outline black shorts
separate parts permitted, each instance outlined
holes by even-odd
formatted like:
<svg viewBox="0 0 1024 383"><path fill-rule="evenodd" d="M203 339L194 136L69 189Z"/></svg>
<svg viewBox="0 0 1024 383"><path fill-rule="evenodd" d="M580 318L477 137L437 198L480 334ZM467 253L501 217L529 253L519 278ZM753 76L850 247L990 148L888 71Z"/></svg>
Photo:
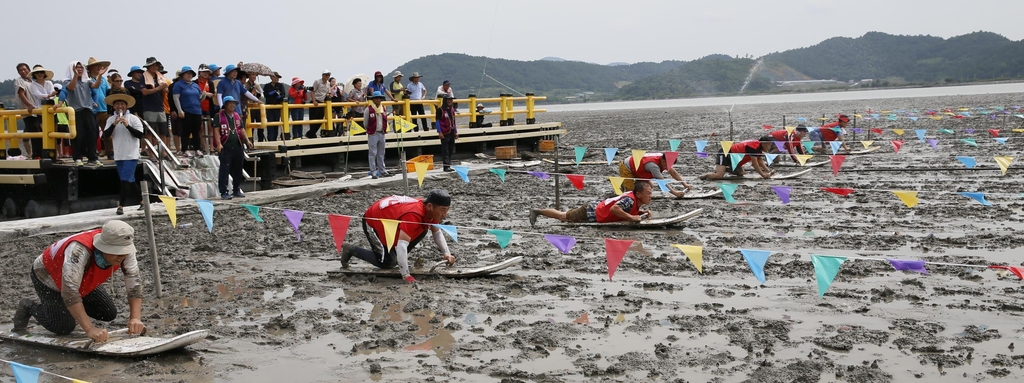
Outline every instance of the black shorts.
<svg viewBox="0 0 1024 383"><path fill-rule="evenodd" d="M718 152L716 159L716 165L726 166L726 167L731 169L731 156L726 154L720 149Z"/></svg>

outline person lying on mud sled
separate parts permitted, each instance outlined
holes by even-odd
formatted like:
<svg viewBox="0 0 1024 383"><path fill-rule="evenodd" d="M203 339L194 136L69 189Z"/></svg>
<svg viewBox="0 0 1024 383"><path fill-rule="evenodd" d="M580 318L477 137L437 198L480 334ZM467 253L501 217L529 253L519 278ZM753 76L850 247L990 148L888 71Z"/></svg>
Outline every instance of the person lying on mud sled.
<svg viewBox="0 0 1024 383"><path fill-rule="evenodd" d="M845 127L849 124L850 118L843 114L838 114L838 121L827 124L817 128L811 128L808 139L816 143L812 151L816 154L831 154L831 146L830 142L837 141L841 143L840 150L849 152L849 147L845 145L844 139Z"/></svg>
<svg viewBox="0 0 1024 383"><path fill-rule="evenodd" d="M456 258L450 253L442 231L433 225L441 222L448 213L451 203L451 198L447 191L440 189L434 189L424 198L415 198L403 196L388 196L377 201L366 210L362 222L363 231L372 249L364 249L345 243L342 248L341 261L343 268L348 268L350 260L353 256L383 269L393 268L397 265L405 281L412 284L417 280L409 273L408 254L423 238L429 230L437 247L442 253L449 266L455 264ZM386 236L381 218L400 221L396 230L395 243L391 250L385 253Z"/></svg>
<svg viewBox="0 0 1024 383"><path fill-rule="evenodd" d="M743 165L749 162L754 168L757 173L763 178L768 179L772 177L772 172L767 165L764 154L768 152L774 144L772 136L763 136L758 140L748 140L735 143L730 147L729 154L725 154L721 149L719 149L714 172L701 175L699 178L703 180L719 180L724 178L726 172L739 176L744 176ZM732 164L733 158L732 154L743 154L742 159L741 158L733 170Z"/></svg>
<svg viewBox="0 0 1024 383"><path fill-rule="evenodd" d="M798 163L797 154L802 155L806 154L804 148L801 143L802 139L807 136L808 130L805 125L799 123L791 134L786 130L779 130L768 133L776 143L781 142L784 143L784 148L789 154L794 163ZM770 148L770 153L781 153L777 143ZM774 162L778 162L779 158L778 156Z"/></svg>
<svg viewBox="0 0 1024 383"><path fill-rule="evenodd" d="M556 219L564 222L576 223L593 222L599 223L618 222L641 222L645 217L651 217L651 211L639 209L643 206L649 205L652 199L653 187L650 181L635 181L632 190L621 195L603 200L590 202L579 207L564 212L553 209L531 209L529 218L531 226L535 226L538 215Z"/></svg>
<svg viewBox="0 0 1024 383"><path fill-rule="evenodd" d="M634 179L648 180L657 179L665 179L663 172L667 171L671 177L677 181L682 182L686 190L680 191L670 188L670 193L676 197L680 197L684 196L685 192L692 189L691 185L687 184L676 170L668 166L667 159L663 153L652 152L641 156L640 165L638 168L632 156L621 161L619 165L619 176L625 178L621 185L621 190L629 190L633 189Z"/></svg>
<svg viewBox="0 0 1024 383"><path fill-rule="evenodd" d="M94 229L67 237L45 248L40 256L36 258L30 270L30 277L40 302L27 298L20 300L13 320L15 332L26 329L31 316L46 329L58 335L66 335L72 332L77 325L95 342L107 342L109 333L104 329L94 326L89 317L103 321L113 321L118 313L111 296L100 286L120 268L123 274L130 310L128 325L129 334L141 333L145 328L141 320L142 290L134 243L134 228L121 220L111 220L100 229Z"/></svg>

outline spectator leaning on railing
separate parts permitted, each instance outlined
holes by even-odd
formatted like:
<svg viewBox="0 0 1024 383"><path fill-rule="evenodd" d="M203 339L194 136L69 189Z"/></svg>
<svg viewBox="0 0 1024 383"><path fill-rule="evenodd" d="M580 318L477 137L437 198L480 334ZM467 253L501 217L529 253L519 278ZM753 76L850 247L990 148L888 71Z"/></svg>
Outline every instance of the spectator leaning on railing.
<svg viewBox="0 0 1024 383"><path fill-rule="evenodd" d="M19 109L26 109L31 116L24 119L25 127L25 132L36 132L35 116L32 116L33 110L39 108L39 105L33 104L29 87L31 81L29 64L19 63L16 67L19 77L14 79L15 92L17 96L17 105ZM24 153L22 154L27 158L32 158L34 154L31 153L32 147L31 141L23 138L22 143Z"/></svg>
<svg viewBox="0 0 1024 383"><path fill-rule="evenodd" d="M201 102L206 95L193 80L197 73L188 66L183 66L181 70L181 79L174 85L173 98L178 119L181 125L181 150L185 152L186 156L190 156L194 154L203 155L200 135L202 124L202 115Z"/></svg>
<svg viewBox="0 0 1024 383"><path fill-rule="evenodd" d="M309 109L310 120L317 120L324 119L325 115L324 107L319 104L326 101L330 88L329 79L331 75L330 71L325 69L322 73L321 78L313 82L312 97L313 107ZM317 138L317 132L323 124L321 123L311 123L310 128L306 133L305 138Z"/></svg>
<svg viewBox="0 0 1024 383"><path fill-rule="evenodd" d="M330 89L328 92L328 97L332 103L340 103L345 101L343 86L338 85L335 77L329 78L330 84ZM338 122L344 118L343 107L336 105L332 107L332 111L335 122L333 128L333 135L337 135L345 130L344 123ZM347 134L347 131L342 132Z"/></svg>
<svg viewBox="0 0 1024 383"><path fill-rule="evenodd" d="M303 125L297 124L297 122L304 120L305 110L297 106L289 110L290 132L286 134L286 139L297 139L301 137L303 132ZM308 93L304 86L304 81L298 77L293 77L289 91L290 104L304 104L308 99Z"/></svg>
<svg viewBox="0 0 1024 383"><path fill-rule="evenodd" d="M263 92L265 99L266 105L282 105L287 95L284 84L279 81L281 77L278 72L273 72L270 77L272 82L263 85ZM281 109L266 109L267 123L281 122ZM277 126L268 126L266 134L269 141L277 141L278 135L280 128Z"/></svg>
<svg viewBox="0 0 1024 383"><path fill-rule="evenodd" d="M66 74L68 78L65 90L62 94L65 98L69 106L75 110L77 136L72 140L73 156L78 166L83 165L83 158L87 158L90 165L99 166L96 144L99 129L93 108L92 89L99 88L99 83L91 79L86 75L84 65L79 61L72 61Z"/></svg>
<svg viewBox="0 0 1024 383"><path fill-rule="evenodd" d="M420 83L421 76L418 72L414 72L410 77L411 82L406 85L406 90L411 101L419 101L424 99L427 94L427 90L424 84ZM424 115L425 113L423 104L414 103L410 105L410 115ZM421 124L424 132L429 130L428 120L424 118L413 120L413 123L417 125L414 131L420 131Z"/></svg>
<svg viewBox="0 0 1024 383"><path fill-rule="evenodd" d="M147 131L147 138L153 138L150 133L155 132L166 145L171 145L170 134L167 117L164 111L163 104L166 92L169 87L168 81L160 72L161 63L154 58L149 58L144 66L146 69L142 77L142 118L148 124L152 131Z"/></svg>
<svg viewBox="0 0 1024 383"><path fill-rule="evenodd" d="M52 99L54 95L58 94L50 80L53 76L53 72L46 69L39 65L35 65L31 73L32 81L29 85L30 97L34 106L42 108L46 100ZM41 132L42 116L29 116L24 118L26 132ZM28 158L42 157L42 138L31 139L31 155L27 155ZM29 128L31 122L32 129Z"/></svg>

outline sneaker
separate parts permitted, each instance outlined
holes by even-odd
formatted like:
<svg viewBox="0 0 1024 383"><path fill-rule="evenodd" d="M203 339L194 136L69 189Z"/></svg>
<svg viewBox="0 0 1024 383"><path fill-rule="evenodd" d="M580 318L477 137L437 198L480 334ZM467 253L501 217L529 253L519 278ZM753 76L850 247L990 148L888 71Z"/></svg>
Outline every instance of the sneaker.
<svg viewBox="0 0 1024 383"><path fill-rule="evenodd" d="M413 276L409 275L408 275L404 277L403 276L404 281L408 284L412 284L417 283L417 281Z"/></svg>
<svg viewBox="0 0 1024 383"><path fill-rule="evenodd" d="M75 166L82 167L80 166L84 166L84 162L83 161L79 159L80 160L75 160Z"/></svg>
<svg viewBox="0 0 1024 383"><path fill-rule="evenodd" d="M379 176L382 177L387 177L391 176L391 174L385 171L383 172L381 172Z"/></svg>
<svg viewBox="0 0 1024 383"><path fill-rule="evenodd" d="M123 207L119 206L116 210L116 215L122 215L124 214Z"/></svg>
<svg viewBox="0 0 1024 383"><path fill-rule="evenodd" d="M222 199L224 200L228 200L232 199L232 196L230 194L226 193L222 193L221 196Z"/></svg>
<svg viewBox="0 0 1024 383"><path fill-rule="evenodd" d="M452 172L455 170L448 166L444 166L443 169L444 172Z"/></svg>
<svg viewBox="0 0 1024 383"><path fill-rule="evenodd" d="M190 150L185 152L186 157L191 157L195 156L195 152L194 152Z"/></svg>
<svg viewBox="0 0 1024 383"><path fill-rule="evenodd" d="M341 260L342 268L346 269L349 268L349 263L355 251L355 246L347 243L342 244Z"/></svg>
<svg viewBox="0 0 1024 383"><path fill-rule="evenodd" d="M238 198L245 198L245 197L244 193L240 190L233 192L232 196Z"/></svg>
<svg viewBox="0 0 1024 383"><path fill-rule="evenodd" d="M21 331L26 329L31 315L30 311L33 301L28 298L24 298L19 302L13 318L13 331Z"/></svg>
<svg viewBox="0 0 1024 383"><path fill-rule="evenodd" d="M531 225L531 227L535 226L537 219L540 214L540 210L538 209L531 209L530 212L529 217L529 221Z"/></svg>
<svg viewBox="0 0 1024 383"><path fill-rule="evenodd" d="M98 166L102 166L102 163L97 160L93 161L89 161L86 165L89 166L94 166L94 167Z"/></svg>
<svg viewBox="0 0 1024 383"><path fill-rule="evenodd" d="M197 157L201 157L205 156L205 153L202 151L196 151L195 153Z"/></svg>
<svg viewBox="0 0 1024 383"><path fill-rule="evenodd" d="M369 173L368 171L368 176L372 176L371 177L375 175L376 174L372 171L370 171Z"/></svg>
<svg viewBox="0 0 1024 383"><path fill-rule="evenodd" d="M378 179L379 177L377 173L372 173L371 176L372 179Z"/></svg>

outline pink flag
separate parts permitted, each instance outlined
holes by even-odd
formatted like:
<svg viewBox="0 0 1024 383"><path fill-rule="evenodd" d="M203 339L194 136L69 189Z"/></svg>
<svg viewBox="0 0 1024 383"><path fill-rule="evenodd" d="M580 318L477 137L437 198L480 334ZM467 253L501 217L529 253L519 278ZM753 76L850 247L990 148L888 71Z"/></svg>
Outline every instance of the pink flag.
<svg viewBox="0 0 1024 383"><path fill-rule="evenodd" d="M664 152L664 155L666 159L667 165L668 167L672 167L676 161L678 156L678 152L672 151L667 151L669 152Z"/></svg>
<svg viewBox="0 0 1024 383"><path fill-rule="evenodd" d="M626 252L630 247L634 241L632 240L618 240L605 238L606 250L606 258L609 276L609 280L611 280L617 268L623 259Z"/></svg>
<svg viewBox="0 0 1024 383"><path fill-rule="evenodd" d="M892 146L893 146L895 154L896 153L898 153L903 143L903 141L901 140L897 140L895 141L891 141Z"/></svg>
<svg viewBox="0 0 1024 383"><path fill-rule="evenodd" d="M297 241L301 241L301 235L299 231L299 226L303 217L304 213L303 211L289 210L285 209L287 210L283 210L283 213L292 225L294 230L297 235Z"/></svg>
<svg viewBox="0 0 1024 383"><path fill-rule="evenodd" d="M832 169L834 176L837 176L842 164L845 159L845 155L832 155L830 157Z"/></svg>

